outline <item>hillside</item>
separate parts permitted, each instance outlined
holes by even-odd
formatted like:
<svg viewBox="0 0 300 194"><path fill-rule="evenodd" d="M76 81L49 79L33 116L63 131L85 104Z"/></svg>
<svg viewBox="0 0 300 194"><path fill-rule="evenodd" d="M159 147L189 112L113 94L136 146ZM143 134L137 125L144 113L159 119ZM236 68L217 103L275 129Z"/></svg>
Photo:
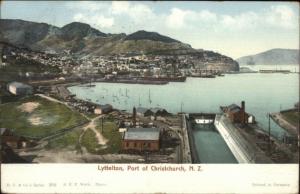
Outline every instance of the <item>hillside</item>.
<svg viewBox="0 0 300 194"><path fill-rule="evenodd" d="M262 65L276 65L295 64L299 64L299 50L297 49L283 49L277 48L279 49L273 49L254 55L245 56L240 58L236 59L241 65L246 64L244 65L249 64L249 65L253 64Z"/></svg>
<svg viewBox="0 0 300 194"><path fill-rule="evenodd" d="M198 53L203 57L199 59L204 63L209 61L219 66L223 64L225 70L238 70L238 64L231 58L217 53L213 53L209 60L202 56L209 56L211 52L204 50L198 50L193 48L189 45L169 37L160 34L156 32L149 32L141 30L128 35L123 33L117 34L104 33L92 27L88 24L77 22L73 22L62 27L61 28L43 23L39 23L20 20L4 19L0 19L0 42L8 43L20 47L28 48L34 51L54 53L58 54L67 53L83 56L91 55L92 56L122 54L134 54L138 55L143 54L147 55L151 54L158 55L194 55Z"/></svg>
<svg viewBox="0 0 300 194"><path fill-rule="evenodd" d="M104 55L113 54L137 52L145 54L152 52L163 50L167 50L171 52L176 52L179 50L183 50L193 52L193 49L188 45L181 42L155 32L147 32L142 30L128 35L124 34L106 34L90 26L90 25L78 22L74 22L66 25L60 28L43 23L38 23L18 20L0 19L0 41L23 47L27 47L33 50L48 51L60 53L68 49L71 53Z"/></svg>

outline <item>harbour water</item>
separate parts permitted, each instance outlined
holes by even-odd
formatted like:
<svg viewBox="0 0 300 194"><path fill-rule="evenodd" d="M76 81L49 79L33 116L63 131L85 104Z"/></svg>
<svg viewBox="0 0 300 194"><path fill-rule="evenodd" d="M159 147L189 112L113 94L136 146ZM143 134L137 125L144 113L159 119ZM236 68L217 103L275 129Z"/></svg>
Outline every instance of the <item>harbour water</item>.
<svg viewBox="0 0 300 194"><path fill-rule="evenodd" d="M201 163L237 163L237 161L233 155L225 142L222 138L222 137L215 128L213 124L195 124L193 132L193 134L195 141L195 147L198 154L199 159Z"/></svg>
<svg viewBox="0 0 300 194"><path fill-rule="evenodd" d="M284 109L292 108L299 99L299 74L295 73L284 74L280 73L262 74L264 73L246 73L244 74L227 74L223 77L209 78L187 78L186 82L172 82L166 85L150 85L128 84L100 83L93 83L96 87L90 87L74 86L69 88L70 92L74 94L79 98L89 100L101 104L112 104L115 108L123 110L131 111L133 106L152 107L159 107L164 108L168 111L174 113L182 111L189 113L197 113L201 112L212 113L220 112L219 107L235 103L239 105L243 99L246 103L246 111L254 115L259 125L266 130L268 129L268 119L267 114L270 112L277 112ZM197 146L200 147L209 142L215 142L216 146L224 146L222 140L215 131L199 130L194 135ZM280 138L284 136L286 132L271 121L271 134ZM235 163L234 159L224 161L217 160L214 162L224 162ZM299 70L298 66L290 66L291 70L295 69ZM214 155L221 154L216 147ZM211 161L208 157L206 161ZM231 157L229 154L227 158Z"/></svg>

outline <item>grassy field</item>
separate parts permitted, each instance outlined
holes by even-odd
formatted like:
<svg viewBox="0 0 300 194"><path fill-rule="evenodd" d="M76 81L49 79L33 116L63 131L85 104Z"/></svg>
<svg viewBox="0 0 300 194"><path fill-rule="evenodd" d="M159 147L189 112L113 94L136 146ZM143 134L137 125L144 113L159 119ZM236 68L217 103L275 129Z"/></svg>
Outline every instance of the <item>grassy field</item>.
<svg viewBox="0 0 300 194"><path fill-rule="evenodd" d="M118 153L120 151L121 147L121 135L118 131L117 125L113 122L109 121L104 121L104 123L103 132L101 127L102 125L101 121L98 121L97 124L97 128L96 128L108 141L105 149L103 149L103 147L97 143L97 138L96 140L95 133L91 130L87 130L83 137L82 141L82 145L86 147L88 151L88 152L98 154Z"/></svg>
<svg viewBox="0 0 300 194"><path fill-rule="evenodd" d="M67 107L65 105L54 102L35 96L22 99L21 101L4 104L0 105L0 127L6 128L13 129L17 135L21 135L33 137L39 137L46 136L61 129L66 128L77 125L87 120L80 113L71 110ZM22 111L19 107L23 104L29 102L39 103L39 106L35 108L32 112L26 112ZM31 119L36 120L42 124L33 124Z"/></svg>
<svg viewBox="0 0 300 194"><path fill-rule="evenodd" d="M300 113L295 110L292 111L284 112L281 113L287 121L295 126L299 125L298 124L298 122L300 118Z"/></svg>
<svg viewBox="0 0 300 194"><path fill-rule="evenodd" d="M101 150L102 146L103 145L99 145L95 136L95 134L91 129L87 129L87 130L84 134L82 139L82 143L80 144L86 148L88 152L92 153L97 154L100 148Z"/></svg>
<svg viewBox="0 0 300 194"><path fill-rule="evenodd" d="M82 133L82 129L81 128L77 128L59 137L49 141L46 147L46 149L61 149L66 148L71 150L75 150L79 151L80 150L79 141L80 134Z"/></svg>

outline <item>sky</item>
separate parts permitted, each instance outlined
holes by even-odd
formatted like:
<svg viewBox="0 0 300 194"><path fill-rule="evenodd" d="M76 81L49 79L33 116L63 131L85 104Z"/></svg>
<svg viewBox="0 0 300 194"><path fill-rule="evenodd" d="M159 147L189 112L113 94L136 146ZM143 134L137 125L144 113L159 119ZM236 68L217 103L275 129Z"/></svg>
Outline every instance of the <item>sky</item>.
<svg viewBox="0 0 300 194"><path fill-rule="evenodd" d="M242 56L259 53L274 48L284 48L299 49L299 4L296 2L200 2L192 1L188 2L136 1L24 1L7 1L3 0L1 4L1 18L6 19L20 19L37 22L42 22L61 27L69 23L76 21L90 24L93 27L105 33L124 33L129 34L139 30L153 31L170 37L191 45L193 48L200 49L211 50L231 57L235 59Z"/></svg>

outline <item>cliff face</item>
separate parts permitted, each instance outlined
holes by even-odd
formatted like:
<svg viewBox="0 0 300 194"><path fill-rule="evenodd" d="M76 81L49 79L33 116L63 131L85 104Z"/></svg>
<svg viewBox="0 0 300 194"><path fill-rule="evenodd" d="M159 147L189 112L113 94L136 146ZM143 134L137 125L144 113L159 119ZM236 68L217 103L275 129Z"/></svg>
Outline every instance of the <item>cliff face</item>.
<svg viewBox="0 0 300 194"><path fill-rule="evenodd" d="M252 65L250 64L265 65L278 65L295 64L299 64L299 50L297 49L272 49L255 55L251 55L239 58L236 60L241 64L247 64Z"/></svg>
<svg viewBox="0 0 300 194"><path fill-rule="evenodd" d="M61 28L43 23L38 23L20 20L0 19L0 41L19 46L29 48L36 51L49 51L57 53L61 53L67 50L72 54L87 55L101 55L122 54L131 53L140 54L171 55L188 55L202 52L206 53L205 49L201 51L194 49L189 45L155 32L140 31L127 35L123 33L119 34L106 34L94 28L87 24L76 22L71 23L66 25ZM222 70L238 70L238 66L237 62L230 58L219 54L208 51L207 54L213 55L214 61L212 64L219 65ZM223 58L220 64L219 59Z"/></svg>

